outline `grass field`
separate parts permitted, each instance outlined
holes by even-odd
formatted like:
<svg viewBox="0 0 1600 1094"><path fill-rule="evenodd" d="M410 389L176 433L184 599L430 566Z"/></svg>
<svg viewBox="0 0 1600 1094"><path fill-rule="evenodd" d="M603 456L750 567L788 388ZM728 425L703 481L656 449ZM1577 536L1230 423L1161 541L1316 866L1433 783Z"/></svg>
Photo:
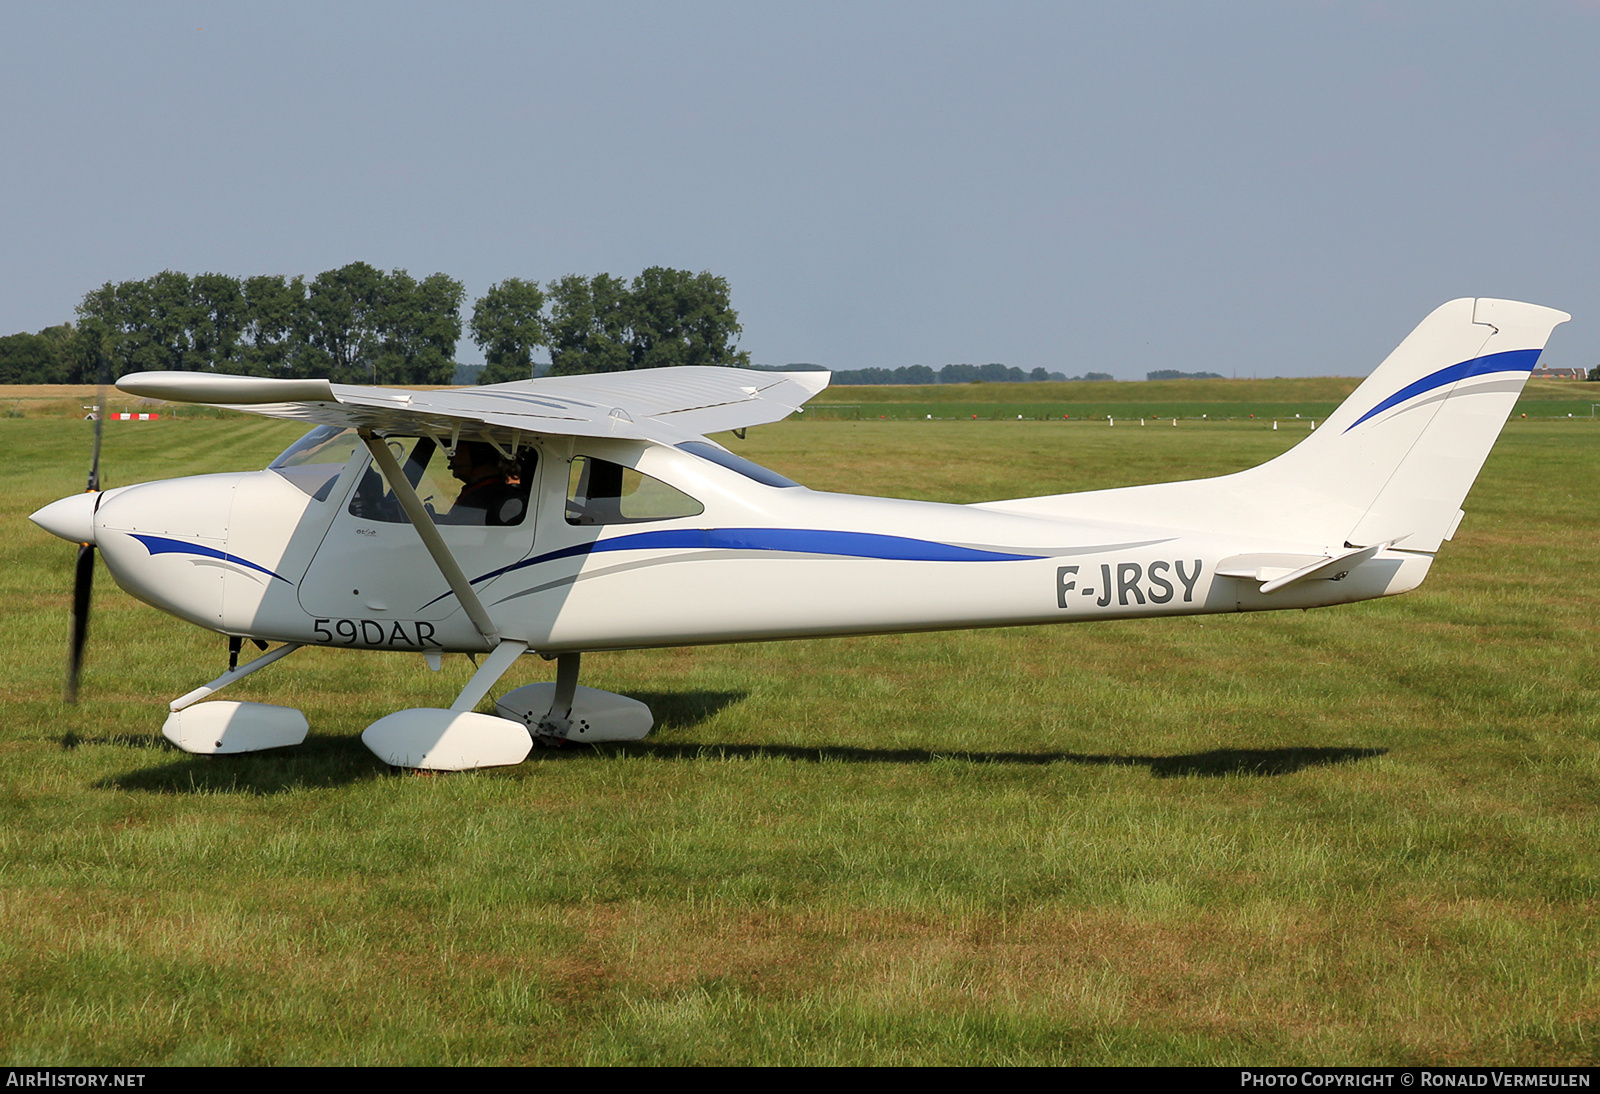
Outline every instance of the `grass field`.
<svg viewBox="0 0 1600 1094"><path fill-rule="evenodd" d="M5 723L0 729L0 1056L9 1064L254 1063L1592 1063L1600 1058L1600 630L1600 428L1583 419L1512 421L1425 586L1407 597L1322 611L589 655L584 682L644 698L659 728L636 747L535 753L522 767L431 778L392 774L358 742L362 727L399 706L444 705L469 675L464 657L434 675L414 656L308 649L226 695L303 707L314 729L302 749L237 758L191 758L158 737L166 701L220 671L224 643L132 601L101 570L82 705L59 702L73 550L25 523L31 509L82 487L90 426L58 416L4 420ZM1141 430L1074 421L817 421L808 416L727 443L808 485L959 502L1229 472L1283 451L1310 425L1209 421ZM263 465L298 429L234 418L107 426L105 469L110 483ZM502 686L551 676L529 657ZM1261 405L1318 400L1263 387Z"/></svg>
<svg viewBox="0 0 1600 1094"><path fill-rule="evenodd" d="M1323 420L1358 385L1359 379L1334 377L1275 380L1193 380L1138 382L1113 381L1097 382L829 387L806 410L821 418L878 419L1029 419L1092 418L1273 419ZM1513 413L1534 418L1591 417L1600 401L1600 384L1567 381L1531 380Z"/></svg>

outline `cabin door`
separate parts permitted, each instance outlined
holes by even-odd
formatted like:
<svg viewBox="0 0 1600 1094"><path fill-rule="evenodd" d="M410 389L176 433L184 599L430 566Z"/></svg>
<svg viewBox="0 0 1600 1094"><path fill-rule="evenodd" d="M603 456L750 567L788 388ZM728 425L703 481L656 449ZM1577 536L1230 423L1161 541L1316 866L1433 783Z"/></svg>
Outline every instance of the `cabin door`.
<svg viewBox="0 0 1600 1094"><path fill-rule="evenodd" d="M385 622L441 621L462 609L424 544L369 456L313 559L299 592L301 606L315 617L349 621L376 634ZM403 471L423 501L455 559L480 595L495 579L491 576L531 554L535 532L534 505L538 460L536 447L524 446L512 457L484 442L462 441L451 455L430 438L389 438L387 442ZM373 642L366 634L354 641L364 645L409 645L398 641Z"/></svg>

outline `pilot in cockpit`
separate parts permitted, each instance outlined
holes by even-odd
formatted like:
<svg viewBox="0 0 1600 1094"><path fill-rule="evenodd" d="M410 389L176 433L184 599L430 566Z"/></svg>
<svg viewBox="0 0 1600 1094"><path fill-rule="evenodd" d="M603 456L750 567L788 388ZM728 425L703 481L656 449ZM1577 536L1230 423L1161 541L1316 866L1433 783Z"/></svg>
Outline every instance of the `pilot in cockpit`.
<svg viewBox="0 0 1600 1094"><path fill-rule="evenodd" d="M485 442L465 441L459 443L449 460L450 472L464 485L448 513L438 515L435 519L439 524L484 524L494 526L516 525L522 521L529 487L521 481L521 469L505 461L493 445Z"/></svg>

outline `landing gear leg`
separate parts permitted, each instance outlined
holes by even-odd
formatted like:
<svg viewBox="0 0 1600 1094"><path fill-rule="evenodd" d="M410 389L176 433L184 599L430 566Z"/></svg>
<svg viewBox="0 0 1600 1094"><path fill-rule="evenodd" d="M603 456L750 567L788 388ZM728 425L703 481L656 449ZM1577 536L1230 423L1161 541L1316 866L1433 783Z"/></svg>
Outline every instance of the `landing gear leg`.
<svg viewBox="0 0 1600 1094"><path fill-rule="evenodd" d="M626 742L642 739L653 726L653 716L645 704L628 697L577 685L582 654L574 652L557 655L557 681L527 685L502 696L496 705L500 717L516 720L527 726L535 742L546 747L560 747L568 743Z"/></svg>
<svg viewBox="0 0 1600 1094"><path fill-rule="evenodd" d="M572 726L571 719L573 703L576 692L581 660L581 653L560 654L557 659L557 676L552 702L549 710L539 722L535 731L536 738L566 739Z"/></svg>

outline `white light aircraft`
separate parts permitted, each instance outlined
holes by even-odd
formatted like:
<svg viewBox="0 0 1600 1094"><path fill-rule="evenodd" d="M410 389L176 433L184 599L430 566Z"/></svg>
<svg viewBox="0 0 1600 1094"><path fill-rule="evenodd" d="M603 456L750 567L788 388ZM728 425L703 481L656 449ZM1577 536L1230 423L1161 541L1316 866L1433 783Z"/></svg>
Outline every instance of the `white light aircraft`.
<svg viewBox="0 0 1600 1094"><path fill-rule="evenodd" d="M706 434L782 420L827 385L829 375L694 367L557 378L430 392L197 373L136 373L117 382L125 393L307 421L315 426L264 470L180 478L75 495L43 507L31 519L81 548L73 655L80 654L95 547L122 588L153 606L231 638L230 670L172 702L163 733L191 753L235 753L301 743L309 726L296 708L203 699L305 645L418 651L436 668L443 653L487 654L451 707L399 710L365 728L364 743L393 766L453 770L522 762L535 742L638 740L653 724L644 703L576 685L583 651L1327 606L1415 589L1462 518L1461 506L1553 328L1570 316L1536 305L1480 297L1441 305L1308 438L1270 463L1222 477L963 506L810 491L707 440ZM531 651L557 660L556 681L512 689L489 715L476 710L509 666ZM237 666L241 641L282 644Z"/></svg>

